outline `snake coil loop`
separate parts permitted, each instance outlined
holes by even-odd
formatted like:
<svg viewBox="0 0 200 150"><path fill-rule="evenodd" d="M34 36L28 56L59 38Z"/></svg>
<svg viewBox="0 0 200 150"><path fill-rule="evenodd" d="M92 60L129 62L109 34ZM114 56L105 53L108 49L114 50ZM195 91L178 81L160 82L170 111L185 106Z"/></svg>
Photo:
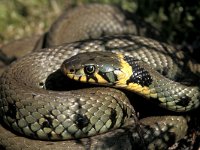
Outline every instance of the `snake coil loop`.
<svg viewBox="0 0 200 150"><path fill-rule="evenodd" d="M0 114L5 127L0 126L0 145L6 149L20 149L24 148L31 149L117 149L131 149L144 146L149 149L164 149L182 138L186 135L188 127L186 118L178 115L174 116L149 117L140 120L139 126L142 132L142 141L141 136L138 132L138 121L136 113L133 107L127 97L123 92L113 88L104 87L80 89L68 91L64 91L61 85L72 86L78 84L66 78L62 73L64 72L70 78L77 81L95 83L123 88L132 91L157 103L161 106L174 111L185 112L198 107L200 94L198 86L188 86L172 81L173 79L180 80L186 75L186 72L199 72L192 68L192 63L189 65L185 64L184 57L180 57L178 52L172 47L158 41L140 36L135 36L136 32L134 22L124 15L120 10L115 7L106 5L93 4L88 6L83 6L73 9L62 15L49 31L45 42L48 46L57 45L66 42L66 44L36 51L31 53L12 64L2 75L0 79ZM61 89L55 90L50 89L51 85L57 86L61 86ZM12 128L13 132L8 131L6 128ZM63 32L62 27L65 25L67 27ZM89 36L91 39L85 41ZM30 138L39 139L41 140L34 140ZM16 137L15 132L19 133ZM104 37L98 38L103 35Z"/></svg>

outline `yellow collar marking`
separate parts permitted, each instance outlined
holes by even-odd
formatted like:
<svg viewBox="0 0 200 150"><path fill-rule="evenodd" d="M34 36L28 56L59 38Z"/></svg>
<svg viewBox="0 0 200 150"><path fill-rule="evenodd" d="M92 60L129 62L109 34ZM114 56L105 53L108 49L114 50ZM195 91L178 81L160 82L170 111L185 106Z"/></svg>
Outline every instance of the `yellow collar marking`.
<svg viewBox="0 0 200 150"><path fill-rule="evenodd" d="M117 81L116 86L127 85L127 83L126 83L129 78L131 77L132 73L132 67L125 61L124 60L124 56L121 54L117 54L118 58L119 58L121 63L120 65L122 66L118 72L114 72L117 74L118 82Z"/></svg>
<svg viewBox="0 0 200 150"><path fill-rule="evenodd" d="M143 88L140 84L134 83L129 83L127 86L127 80L129 80L132 75L132 73L133 71L131 66L123 59L125 57L121 54L118 54L118 56L121 60L121 64L122 68L120 69L121 73L121 75L119 72L117 76L119 81L116 83L116 87L120 87L128 90L131 91L135 92L146 97L150 97L150 91L149 87L145 86Z"/></svg>

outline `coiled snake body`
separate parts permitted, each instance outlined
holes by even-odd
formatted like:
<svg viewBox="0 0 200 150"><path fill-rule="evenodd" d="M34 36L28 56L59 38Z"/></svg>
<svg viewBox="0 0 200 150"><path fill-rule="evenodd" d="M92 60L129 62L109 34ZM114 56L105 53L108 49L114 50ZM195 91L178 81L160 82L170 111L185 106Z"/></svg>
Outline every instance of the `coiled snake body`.
<svg viewBox="0 0 200 150"><path fill-rule="evenodd" d="M90 58L90 53L83 54L73 57L75 55L79 53L90 52L98 52L95 54L91 53L95 57L92 62L103 64L106 68L101 69L106 72L107 81L113 81L113 79L120 79L119 75L114 77L109 73L109 69L114 72L109 65L121 72L129 71L129 75L125 77L123 83L126 85L131 84L130 90L134 90L141 95L153 99L162 106L175 111L188 111L199 106L199 88L186 86L170 80L171 79L181 80L184 75L181 70L186 69L192 72L190 68L182 61L185 59L181 52L168 45L143 37L131 35L114 36L104 37L98 39L75 42L41 50L32 53L12 64L3 74L0 80L0 112L6 126L12 127L14 131L32 138L44 140L57 140L74 139L71 141L49 142L45 141L36 141L21 137L14 142L22 140L25 145L33 142L38 149L43 148L61 149L68 148L80 148L103 149L110 148L115 149L124 148L128 149L135 144L140 135L136 135L137 121L134 110L127 98L121 91L115 89L102 87L68 91L61 91L63 87L57 91L52 90L53 85L65 84L66 77L60 72L60 67L65 60L71 57L70 61L65 61L64 67L68 62L73 69L67 69L73 71L82 63L81 59ZM163 117L155 117L144 119L143 123L151 126L145 127L143 136L148 148L165 148L170 141L169 134L172 134L176 141L182 138L187 133L187 126L186 119L180 116L167 116ZM116 52L124 53L124 55L111 53L103 54L103 51ZM111 129L111 133L90 137L102 133L107 132ZM87 137L90 138L82 139L77 144L76 139ZM121 81L114 85L124 86ZM3 138L1 136L1 144L5 146ZM8 137L10 136L15 139L12 133L8 133ZM99 60L96 54L103 55ZM81 77L76 80L87 81ZM163 135L165 141L161 140L160 135ZM138 61L138 63L133 62L132 57ZM114 60L108 59L108 54ZM97 77L96 84L100 81ZM127 130L117 129L121 127ZM126 68L119 68L120 65ZM101 77L101 81L104 81Z"/></svg>

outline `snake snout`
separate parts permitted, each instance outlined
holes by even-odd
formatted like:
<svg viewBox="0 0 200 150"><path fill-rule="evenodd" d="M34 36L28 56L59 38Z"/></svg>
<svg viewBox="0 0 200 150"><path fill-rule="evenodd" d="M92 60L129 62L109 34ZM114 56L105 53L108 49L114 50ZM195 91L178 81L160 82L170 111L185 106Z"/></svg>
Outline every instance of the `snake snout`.
<svg viewBox="0 0 200 150"><path fill-rule="evenodd" d="M62 64L60 68L64 75L70 74L74 74L75 70L75 68L72 61L66 60L62 63Z"/></svg>

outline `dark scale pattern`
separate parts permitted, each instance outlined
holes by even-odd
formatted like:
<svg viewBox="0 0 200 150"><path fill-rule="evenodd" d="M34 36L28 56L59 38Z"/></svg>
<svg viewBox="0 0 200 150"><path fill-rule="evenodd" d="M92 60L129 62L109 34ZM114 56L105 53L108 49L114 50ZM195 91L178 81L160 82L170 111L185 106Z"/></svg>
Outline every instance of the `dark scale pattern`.
<svg viewBox="0 0 200 150"><path fill-rule="evenodd" d="M48 116L44 116L44 118L47 120L43 122L42 127L43 128L53 128L52 121L53 123L53 119L52 118Z"/></svg>
<svg viewBox="0 0 200 150"><path fill-rule="evenodd" d="M181 99L177 104L176 102L177 105L185 107L188 106L188 105L191 100L191 98L187 96L183 97L181 97Z"/></svg>
<svg viewBox="0 0 200 150"><path fill-rule="evenodd" d="M112 129L116 123L117 118L116 120L117 113L116 110L115 110L111 108L111 113L110 118L112 123L110 127L110 129Z"/></svg>
<svg viewBox="0 0 200 150"><path fill-rule="evenodd" d="M16 108L16 104L14 104L8 103L8 110L10 111L7 111L6 115L12 118L12 119L16 119L16 115L17 111Z"/></svg>
<svg viewBox="0 0 200 150"><path fill-rule="evenodd" d="M76 117L76 121L75 122L77 126L79 129L83 129L85 127L89 124L89 118L88 120L87 116L81 114L77 114Z"/></svg>
<svg viewBox="0 0 200 150"><path fill-rule="evenodd" d="M130 80L127 80L127 84L132 83L136 83L141 85L142 86L147 86L151 85L152 81L153 81L151 76L147 70L144 69L146 68L141 67L138 63L138 61L131 57L126 56L125 55L124 60L127 61L132 68L133 72L132 76L128 79Z"/></svg>

